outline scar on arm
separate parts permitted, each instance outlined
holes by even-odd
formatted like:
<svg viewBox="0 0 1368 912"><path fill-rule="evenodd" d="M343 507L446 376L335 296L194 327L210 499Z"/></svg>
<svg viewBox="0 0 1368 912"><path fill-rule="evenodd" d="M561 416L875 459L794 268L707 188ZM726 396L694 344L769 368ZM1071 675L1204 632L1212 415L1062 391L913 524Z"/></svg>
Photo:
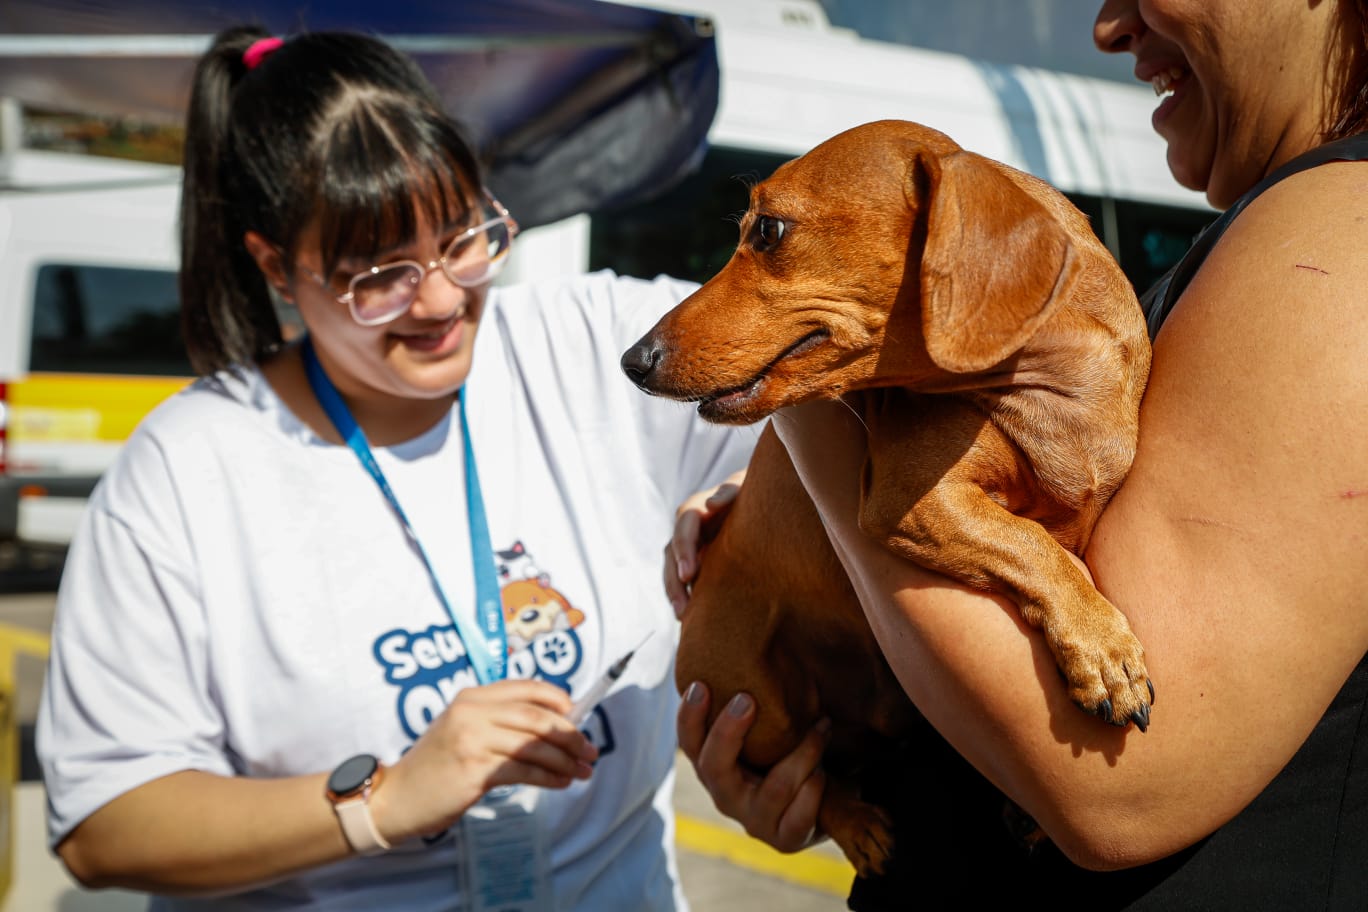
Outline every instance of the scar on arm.
<svg viewBox="0 0 1368 912"><path fill-rule="evenodd" d="M1315 266L1300 264L1295 264L1296 268L1320 273L1324 275L1329 275L1330 273L1326 270Z"/></svg>
<svg viewBox="0 0 1368 912"><path fill-rule="evenodd" d="M1241 534L1245 534L1245 530L1238 525L1209 517L1199 516L1182 516L1177 518L1182 522L1203 526L1227 529Z"/></svg>
<svg viewBox="0 0 1368 912"><path fill-rule="evenodd" d="M1339 495L1342 499L1350 500L1355 498L1368 497L1368 489L1351 489L1343 492Z"/></svg>

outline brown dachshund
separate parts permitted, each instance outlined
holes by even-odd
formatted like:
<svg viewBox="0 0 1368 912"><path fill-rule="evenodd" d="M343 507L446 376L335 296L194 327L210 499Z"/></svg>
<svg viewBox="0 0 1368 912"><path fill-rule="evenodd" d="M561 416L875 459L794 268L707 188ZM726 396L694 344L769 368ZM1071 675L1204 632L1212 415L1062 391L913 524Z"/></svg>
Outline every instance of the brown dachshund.
<svg viewBox="0 0 1368 912"><path fill-rule="evenodd" d="M621 358L624 371L648 393L696 403L709 421L746 425L804 400L844 398L869 429L859 526L894 552L968 584L1011 596L1027 622L1043 631L1076 704L1116 725L1147 727L1153 695L1140 646L1122 614L1096 591L1066 552L1082 553L1097 518L1131 466L1150 352L1144 321L1131 285L1085 219L1060 193L1036 178L962 149L945 135L911 122L881 121L846 131L787 164L752 189L737 251L718 275L669 313ZM853 591L781 444L768 427L758 443L741 493L705 554L682 629L676 681L708 683L717 708L740 689L755 696L759 712L742 757L762 770L788 753L819 718L833 721L820 823L865 875L881 870L891 848L889 821L880 809L861 801L847 771L872 751L903 738L918 717L884 660Z"/></svg>

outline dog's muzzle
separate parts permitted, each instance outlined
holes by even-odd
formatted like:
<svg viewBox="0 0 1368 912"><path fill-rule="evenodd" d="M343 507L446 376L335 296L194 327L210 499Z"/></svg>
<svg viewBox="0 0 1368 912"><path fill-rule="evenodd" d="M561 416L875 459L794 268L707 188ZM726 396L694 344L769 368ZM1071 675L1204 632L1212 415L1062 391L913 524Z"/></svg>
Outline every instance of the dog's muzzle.
<svg viewBox="0 0 1368 912"><path fill-rule="evenodd" d="M662 348L649 336L639 341L626 351L620 360L620 366L629 378L640 388L647 392L653 392L649 384L652 373L664 355Z"/></svg>

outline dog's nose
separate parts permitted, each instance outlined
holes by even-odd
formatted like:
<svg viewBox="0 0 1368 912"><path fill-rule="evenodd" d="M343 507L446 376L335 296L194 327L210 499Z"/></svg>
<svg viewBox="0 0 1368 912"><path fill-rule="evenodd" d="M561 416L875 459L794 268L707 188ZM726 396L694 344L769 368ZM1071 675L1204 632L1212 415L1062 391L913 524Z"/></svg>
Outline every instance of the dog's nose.
<svg viewBox="0 0 1368 912"><path fill-rule="evenodd" d="M657 346L648 337L639 341L626 351L620 361L621 367L631 380L637 385L644 388L648 378L662 356L661 349Z"/></svg>

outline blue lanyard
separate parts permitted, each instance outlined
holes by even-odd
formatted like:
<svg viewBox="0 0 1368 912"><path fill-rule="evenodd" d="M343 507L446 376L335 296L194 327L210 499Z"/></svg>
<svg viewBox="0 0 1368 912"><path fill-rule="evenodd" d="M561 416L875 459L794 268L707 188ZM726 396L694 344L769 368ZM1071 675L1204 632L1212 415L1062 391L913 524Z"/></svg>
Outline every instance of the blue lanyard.
<svg viewBox="0 0 1368 912"><path fill-rule="evenodd" d="M429 558L375 459L362 431L358 426L341 396L319 362L307 335L300 348L307 376L314 393L338 432L374 480L394 511L423 562L434 588L463 642L474 673L482 685L505 678L507 662L507 644L500 589L466 414L464 395L459 397L459 413L463 438L467 500L472 560L480 635L475 636L453 607L442 587Z"/></svg>

